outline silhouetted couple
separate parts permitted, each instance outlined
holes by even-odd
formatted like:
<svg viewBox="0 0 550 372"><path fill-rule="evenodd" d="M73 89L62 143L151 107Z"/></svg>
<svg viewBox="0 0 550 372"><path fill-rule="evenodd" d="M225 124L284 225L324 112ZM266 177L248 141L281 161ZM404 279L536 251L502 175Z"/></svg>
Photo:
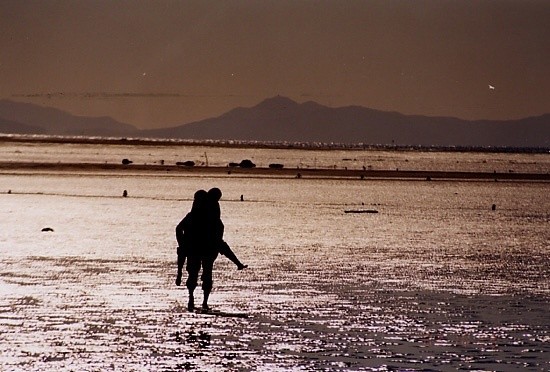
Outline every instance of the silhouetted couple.
<svg viewBox="0 0 550 372"><path fill-rule="evenodd" d="M202 306L203 310L208 310L208 300L213 284L212 274L214 261L220 253L236 264L238 269L241 270L247 267L240 262L227 243L223 240L224 226L221 220L219 201L222 195L221 190L216 187L207 192L199 189L195 194L192 209L176 227L176 237L178 244L178 268L176 285L181 285L182 270L187 257L186 269L188 273L186 284L189 291L189 299L188 308L191 312L194 308L194 291L197 286L199 272L202 266L202 273L201 278L204 297Z"/></svg>

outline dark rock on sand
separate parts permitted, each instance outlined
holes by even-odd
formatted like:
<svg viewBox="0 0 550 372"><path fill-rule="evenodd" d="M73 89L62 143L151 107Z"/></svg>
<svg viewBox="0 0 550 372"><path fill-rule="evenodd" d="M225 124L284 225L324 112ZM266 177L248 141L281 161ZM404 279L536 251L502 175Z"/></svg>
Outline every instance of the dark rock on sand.
<svg viewBox="0 0 550 372"><path fill-rule="evenodd" d="M182 166L191 167L195 166L195 162L193 161L187 160L189 161L181 162L176 162L177 167L178 166Z"/></svg>
<svg viewBox="0 0 550 372"><path fill-rule="evenodd" d="M253 168L257 166L251 161L252 160L247 159L243 160L242 160L239 165L242 168Z"/></svg>

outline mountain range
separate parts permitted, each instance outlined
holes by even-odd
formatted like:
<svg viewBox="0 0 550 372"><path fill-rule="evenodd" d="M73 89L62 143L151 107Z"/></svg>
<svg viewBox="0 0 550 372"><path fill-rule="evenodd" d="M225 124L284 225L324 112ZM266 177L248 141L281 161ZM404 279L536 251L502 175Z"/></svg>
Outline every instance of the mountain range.
<svg viewBox="0 0 550 372"><path fill-rule="evenodd" d="M0 133L21 134L38 134L61 135L76 136L80 135L85 136L124 136L137 135L139 131L134 126L117 121L109 117L92 117L76 116L58 109L36 105L28 103L16 102L9 100L0 100Z"/></svg>
<svg viewBox="0 0 550 372"><path fill-rule="evenodd" d="M550 114L522 119L501 121L491 120L470 121L451 117L432 117L416 115L408 115L371 109L359 106L332 108L313 102L298 103L286 97L278 96L264 100L255 106L247 108L239 107L217 117L160 129L140 130L131 125L119 122L109 117L85 117L72 115L57 109L7 100L0 100L0 133L40 134L130 137L263 141L342 143L361 143L373 145L469 146L482 147L550 147Z"/></svg>

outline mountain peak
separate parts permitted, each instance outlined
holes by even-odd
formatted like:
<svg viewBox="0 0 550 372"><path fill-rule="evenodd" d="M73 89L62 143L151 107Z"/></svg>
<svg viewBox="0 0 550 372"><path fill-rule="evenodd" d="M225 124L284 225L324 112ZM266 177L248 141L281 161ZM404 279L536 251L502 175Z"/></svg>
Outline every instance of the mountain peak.
<svg viewBox="0 0 550 372"><path fill-rule="evenodd" d="M278 110L285 109L297 106L298 103L287 97L278 95L271 98L266 99L258 104L255 108L273 110Z"/></svg>

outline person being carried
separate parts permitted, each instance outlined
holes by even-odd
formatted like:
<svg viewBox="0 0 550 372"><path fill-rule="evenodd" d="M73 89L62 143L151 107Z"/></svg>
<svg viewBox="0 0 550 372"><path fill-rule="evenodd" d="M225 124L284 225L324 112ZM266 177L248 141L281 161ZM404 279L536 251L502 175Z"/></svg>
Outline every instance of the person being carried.
<svg viewBox="0 0 550 372"><path fill-rule="evenodd" d="M215 235L216 245L219 253L223 255L233 262L237 267L238 270L243 270L249 266L242 264L230 247L223 239L224 229L224 225L221 219L221 211L219 201L221 199L222 193L219 188L212 188L207 192L208 196L207 202L209 217L215 227Z"/></svg>

